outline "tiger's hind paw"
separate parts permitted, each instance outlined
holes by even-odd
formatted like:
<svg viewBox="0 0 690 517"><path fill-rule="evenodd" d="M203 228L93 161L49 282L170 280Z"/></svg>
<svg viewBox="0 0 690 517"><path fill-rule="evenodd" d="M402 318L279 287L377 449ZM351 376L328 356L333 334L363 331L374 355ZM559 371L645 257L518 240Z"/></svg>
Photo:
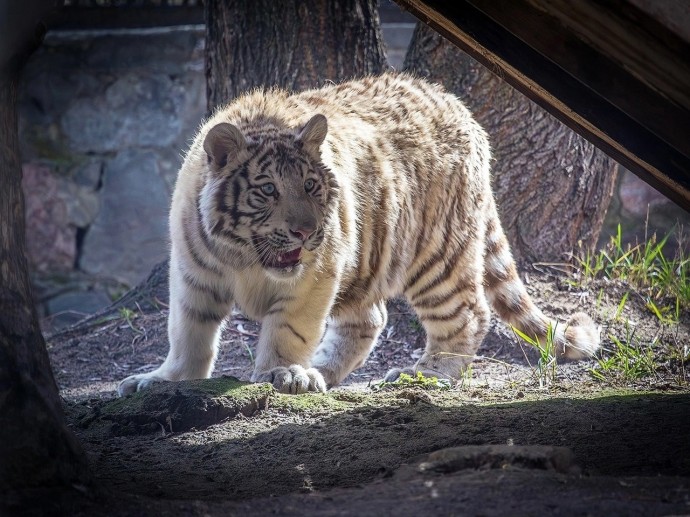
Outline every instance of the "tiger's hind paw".
<svg viewBox="0 0 690 517"><path fill-rule="evenodd" d="M383 381L388 383L397 381L400 377L401 374L407 374L405 375L415 376L415 369L412 367L407 367L405 368L393 368L388 371L384 377Z"/></svg>

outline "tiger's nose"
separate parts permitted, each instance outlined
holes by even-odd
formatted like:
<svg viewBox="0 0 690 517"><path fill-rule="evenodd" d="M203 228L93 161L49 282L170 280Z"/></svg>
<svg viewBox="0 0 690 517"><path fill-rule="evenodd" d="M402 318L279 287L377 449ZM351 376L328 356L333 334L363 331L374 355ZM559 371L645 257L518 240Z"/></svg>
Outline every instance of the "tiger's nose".
<svg viewBox="0 0 690 517"><path fill-rule="evenodd" d="M315 233L316 229L309 227L299 227L295 228L290 228L290 233L295 236L299 238L304 242L305 242Z"/></svg>

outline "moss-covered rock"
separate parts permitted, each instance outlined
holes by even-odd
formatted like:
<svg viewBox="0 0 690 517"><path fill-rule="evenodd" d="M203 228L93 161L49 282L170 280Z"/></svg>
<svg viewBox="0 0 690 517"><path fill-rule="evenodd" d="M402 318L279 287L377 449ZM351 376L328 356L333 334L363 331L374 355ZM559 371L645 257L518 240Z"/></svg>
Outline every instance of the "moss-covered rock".
<svg viewBox="0 0 690 517"><path fill-rule="evenodd" d="M80 418L78 426L85 428L100 424L110 425L110 434L115 435L143 434L157 431L165 433L187 431L191 429L201 429L234 418L240 414L249 417L267 407L269 398L274 397L276 393L270 384L253 384L240 381L232 376L219 378L171 383L161 383L127 397L103 402L91 407L89 411Z"/></svg>

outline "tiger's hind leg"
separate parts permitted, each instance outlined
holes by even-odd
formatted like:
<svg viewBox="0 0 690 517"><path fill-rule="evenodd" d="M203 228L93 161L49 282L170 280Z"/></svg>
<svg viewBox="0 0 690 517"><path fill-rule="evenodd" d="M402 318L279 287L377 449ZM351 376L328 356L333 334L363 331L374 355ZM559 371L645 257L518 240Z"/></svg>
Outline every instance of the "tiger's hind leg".
<svg viewBox="0 0 690 517"><path fill-rule="evenodd" d="M379 335L385 327L387 320L387 311L385 302L381 301L370 307L353 310L345 310L329 320L326 333L312 360L312 366L320 371L329 387L337 385L354 370L362 365L375 345Z"/></svg>
<svg viewBox="0 0 690 517"><path fill-rule="evenodd" d="M452 274L453 282L433 282L408 296L408 300L414 309L427 335L426 351L413 367L391 369L384 379L389 382L398 378L401 373L414 374L419 371L425 375L454 380L459 379L466 367L472 360L487 332L490 320L490 312L481 281L473 279L463 281Z"/></svg>

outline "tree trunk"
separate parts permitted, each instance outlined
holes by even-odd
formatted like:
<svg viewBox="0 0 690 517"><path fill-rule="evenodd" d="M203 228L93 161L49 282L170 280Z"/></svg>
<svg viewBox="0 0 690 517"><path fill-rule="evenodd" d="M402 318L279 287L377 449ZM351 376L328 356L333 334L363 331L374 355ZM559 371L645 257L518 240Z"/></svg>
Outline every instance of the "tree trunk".
<svg viewBox="0 0 690 517"><path fill-rule="evenodd" d="M278 86L292 91L321 86L325 81L339 81L356 76L381 73L386 68L386 59L381 34L376 0L240 0L232 3L221 0L205 0L205 13L207 32L206 47L207 102L209 114L217 106L229 101L242 92L260 86Z"/></svg>
<svg viewBox="0 0 690 517"><path fill-rule="evenodd" d="M66 427L59 396L34 307L28 275L26 255L23 193L21 189L21 167L19 159L17 106L18 75L20 67L36 44L36 22L52 8L52 1L34 2L17 7L13 0L0 4L3 14L9 14L0 24L0 46L3 50L0 63L0 432L0 493L34 487L65 486L86 482L88 478L86 458L75 438Z"/></svg>
<svg viewBox="0 0 690 517"><path fill-rule="evenodd" d="M596 245L613 190L617 164L594 146L572 131L428 27L418 22L405 61L405 69L442 84L464 101L490 136L494 156L493 183L502 222L517 260L522 263L537 261L561 261L577 250L579 242L590 251Z"/></svg>

